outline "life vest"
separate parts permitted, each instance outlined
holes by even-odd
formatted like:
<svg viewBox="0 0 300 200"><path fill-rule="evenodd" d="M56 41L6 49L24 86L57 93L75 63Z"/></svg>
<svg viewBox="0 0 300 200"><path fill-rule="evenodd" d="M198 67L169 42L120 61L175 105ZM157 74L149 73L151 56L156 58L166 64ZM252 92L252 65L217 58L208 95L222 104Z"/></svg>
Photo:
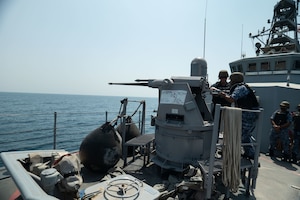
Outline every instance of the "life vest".
<svg viewBox="0 0 300 200"><path fill-rule="evenodd" d="M281 125L285 124L287 121L287 117L288 113L287 111L285 112L277 111L275 115L273 120L275 123L275 124L280 126Z"/></svg>
<svg viewBox="0 0 300 200"><path fill-rule="evenodd" d="M230 90L230 94L232 94L234 90L237 86L245 85L245 86L248 90L249 91L247 95L241 98L240 98L236 101L237 107L244 109L254 109L259 107L259 104L253 90L246 84L244 83L240 83L232 86Z"/></svg>

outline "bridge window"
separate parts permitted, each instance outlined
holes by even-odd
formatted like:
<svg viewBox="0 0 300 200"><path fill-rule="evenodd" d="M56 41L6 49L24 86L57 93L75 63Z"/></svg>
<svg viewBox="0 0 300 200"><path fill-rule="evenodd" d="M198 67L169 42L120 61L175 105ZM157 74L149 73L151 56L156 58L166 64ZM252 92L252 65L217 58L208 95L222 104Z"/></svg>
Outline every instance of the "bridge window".
<svg viewBox="0 0 300 200"><path fill-rule="evenodd" d="M237 70L238 72L242 72L243 74L243 69L241 64L237 65Z"/></svg>
<svg viewBox="0 0 300 200"><path fill-rule="evenodd" d="M268 62L262 62L261 65L261 71L270 71L270 63Z"/></svg>
<svg viewBox="0 0 300 200"><path fill-rule="evenodd" d="M286 61L277 61L275 64L275 71L286 70Z"/></svg>
<svg viewBox="0 0 300 200"><path fill-rule="evenodd" d="M232 72L243 72L243 69L241 64L236 65L238 66L230 66Z"/></svg>
<svg viewBox="0 0 300 200"><path fill-rule="evenodd" d="M251 63L248 65L247 72L253 72L257 71L256 67L256 63Z"/></svg>
<svg viewBox="0 0 300 200"><path fill-rule="evenodd" d="M293 70L294 69L295 70L300 70L300 60L296 60L294 64Z"/></svg>
<svg viewBox="0 0 300 200"><path fill-rule="evenodd" d="M235 66L230 66L230 68L231 72L235 72Z"/></svg>

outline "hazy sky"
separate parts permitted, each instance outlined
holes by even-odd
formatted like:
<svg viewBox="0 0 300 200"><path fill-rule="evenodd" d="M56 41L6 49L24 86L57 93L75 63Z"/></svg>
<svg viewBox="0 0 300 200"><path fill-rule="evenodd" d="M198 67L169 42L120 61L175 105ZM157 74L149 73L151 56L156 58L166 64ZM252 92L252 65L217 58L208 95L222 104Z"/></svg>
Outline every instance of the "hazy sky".
<svg viewBox="0 0 300 200"><path fill-rule="evenodd" d="M279 0L147 0L38 0L0 0L0 92L25 92L71 94L80 94L147 97L157 95L157 89L134 86L110 86L108 82L132 82L136 79L162 79L174 76L190 76L190 64L193 59L204 55L204 22L206 21L205 59L208 65L208 78L210 83L216 82L219 70L225 69L229 70L229 62L239 59L244 52L248 56L255 55L254 43L248 36L249 32L256 33L264 26L268 29L267 19L272 19L274 5Z"/></svg>

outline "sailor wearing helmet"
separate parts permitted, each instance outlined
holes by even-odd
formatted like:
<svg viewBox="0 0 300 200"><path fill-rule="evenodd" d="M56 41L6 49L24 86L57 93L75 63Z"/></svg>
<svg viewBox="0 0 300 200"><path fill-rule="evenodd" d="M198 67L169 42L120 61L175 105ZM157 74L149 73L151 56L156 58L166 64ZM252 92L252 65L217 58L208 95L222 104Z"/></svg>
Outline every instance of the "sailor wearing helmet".
<svg viewBox="0 0 300 200"><path fill-rule="evenodd" d="M246 84L244 82L244 77L242 73L238 72L235 72L230 75L230 90L229 95L222 93L223 98L230 103L234 103L236 107L244 109L253 110L259 109L259 104L253 90ZM256 121L258 117L258 113L250 112L242 111L242 143L251 143L255 141L252 135L252 131L254 130ZM253 146L244 146L244 152L243 156L248 158L253 159L254 157L255 150Z"/></svg>
<svg viewBox="0 0 300 200"><path fill-rule="evenodd" d="M222 106L229 106L232 104L230 103L220 96L220 92L222 91L226 93L229 93L230 85L227 81L228 75L228 74L227 70L221 70L218 75L219 81L212 85L210 88L212 95L212 99L213 105L212 112L214 116L215 105L218 104L219 104Z"/></svg>
<svg viewBox="0 0 300 200"><path fill-rule="evenodd" d="M285 101L282 101L279 106L280 106L280 109L275 111L271 116L270 120L272 125L270 137L270 141L269 154L270 156L274 156L274 152L277 146L277 141L279 138L282 144L283 154L283 159L284 161L288 161L289 157L289 127L292 122L292 116L290 112L288 110L289 106L289 102Z"/></svg>

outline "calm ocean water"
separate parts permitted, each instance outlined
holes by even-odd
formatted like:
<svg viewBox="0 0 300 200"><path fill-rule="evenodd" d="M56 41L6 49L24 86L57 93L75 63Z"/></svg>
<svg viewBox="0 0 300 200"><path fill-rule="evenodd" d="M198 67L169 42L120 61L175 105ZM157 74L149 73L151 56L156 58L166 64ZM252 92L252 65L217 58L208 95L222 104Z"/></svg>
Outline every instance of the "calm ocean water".
<svg viewBox="0 0 300 200"><path fill-rule="evenodd" d="M102 125L106 119L110 121L116 118L120 110L121 105L120 101L127 97L105 96L73 95L47 94L13 93L0 92L0 152L7 151L34 150L53 149L54 121L54 113L57 112L56 123L56 149L64 149L68 151L74 151L78 150L83 139L87 135L96 128ZM154 127L150 126L151 115L155 115L154 110L157 109L158 102L157 98L128 97L127 115L132 115L137 109L141 111L142 107L139 102L145 99L146 103L146 133L154 132ZM139 111L133 117L134 122L138 122L138 120L141 116ZM0 166L4 165L0 158Z"/></svg>

